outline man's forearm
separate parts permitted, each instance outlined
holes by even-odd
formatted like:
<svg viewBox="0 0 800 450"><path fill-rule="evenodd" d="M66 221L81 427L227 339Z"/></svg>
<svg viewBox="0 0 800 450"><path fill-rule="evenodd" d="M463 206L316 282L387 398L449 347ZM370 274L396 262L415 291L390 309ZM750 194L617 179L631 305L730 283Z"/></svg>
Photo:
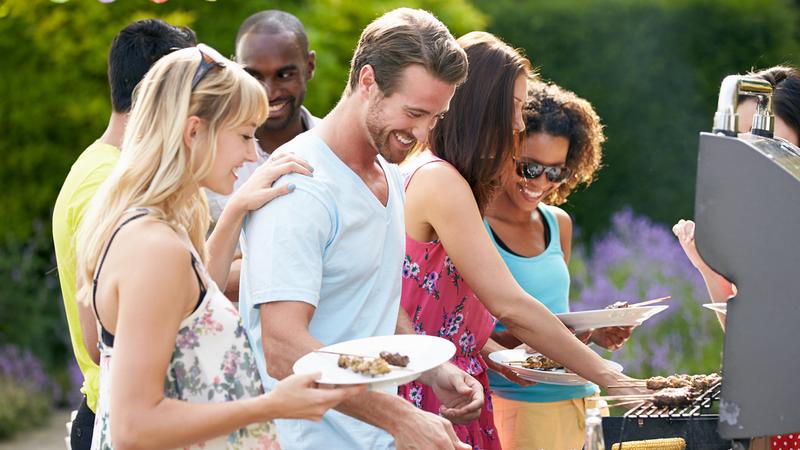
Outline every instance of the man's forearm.
<svg viewBox="0 0 800 450"><path fill-rule="evenodd" d="M397 430L398 418L406 416L414 412L414 406L404 399L395 394L377 391L368 391L344 401L335 409L340 412L354 418L382 429L395 436Z"/></svg>
<svg viewBox="0 0 800 450"><path fill-rule="evenodd" d="M343 402L335 409L349 416L383 429L393 434L394 430L393 426L399 414L405 414L404 407L414 407L399 396L377 391L369 391L356 396ZM297 359L309 352L324 346L309 335L302 337L297 337L290 342L279 343L273 338L268 343L265 339L265 353L269 375L278 379L284 378L292 373L292 366Z"/></svg>
<svg viewBox="0 0 800 450"><path fill-rule="evenodd" d="M296 361L306 354L312 351L323 347L323 344L306 332L300 333L295 333L291 336L282 336L270 335L266 332L266 328L262 323L262 338L264 355L267 363L267 371L270 376L277 379L283 379L293 373L293 366Z"/></svg>

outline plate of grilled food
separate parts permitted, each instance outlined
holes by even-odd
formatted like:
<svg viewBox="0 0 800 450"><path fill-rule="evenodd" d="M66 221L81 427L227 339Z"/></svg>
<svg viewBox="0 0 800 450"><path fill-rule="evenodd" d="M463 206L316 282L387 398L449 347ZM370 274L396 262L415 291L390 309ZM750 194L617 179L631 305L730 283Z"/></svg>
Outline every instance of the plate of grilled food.
<svg viewBox="0 0 800 450"><path fill-rule="evenodd" d="M540 383L563 385L583 385L589 383L587 380L572 372L559 363L539 353L529 353L523 348L518 348L493 352L488 356L492 361L508 366L518 375L522 378ZM605 359L606 364L618 371L622 371L623 367L618 363Z"/></svg>
<svg viewBox="0 0 800 450"><path fill-rule="evenodd" d="M320 384L336 385L369 384L373 387L382 388L396 386L413 381L426 371L435 368L451 359L456 350L455 345L448 340L433 336L417 335L408 334L370 337L333 344L308 353L296 361L293 367L294 373L306 373L321 372L322 376L316 381Z"/></svg>
<svg viewBox="0 0 800 450"><path fill-rule="evenodd" d="M555 314L565 325L577 331L582 331L599 328L619 326L637 326L653 316L667 309L669 305L660 305L654 304L671 299L669 296L632 304L624 301L615 302L604 309Z"/></svg>
<svg viewBox="0 0 800 450"><path fill-rule="evenodd" d="M704 307L711 310L722 314L726 314L727 312L727 303L708 303L701 305Z"/></svg>

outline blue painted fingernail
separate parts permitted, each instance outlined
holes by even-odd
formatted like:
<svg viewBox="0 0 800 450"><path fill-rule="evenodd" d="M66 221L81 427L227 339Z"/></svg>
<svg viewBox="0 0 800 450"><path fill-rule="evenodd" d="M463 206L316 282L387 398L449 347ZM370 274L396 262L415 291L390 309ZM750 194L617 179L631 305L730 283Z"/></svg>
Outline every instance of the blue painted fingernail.
<svg viewBox="0 0 800 450"><path fill-rule="evenodd" d="M289 192L293 192L294 191L296 187L295 184L289 184L288 186L288 190Z"/></svg>

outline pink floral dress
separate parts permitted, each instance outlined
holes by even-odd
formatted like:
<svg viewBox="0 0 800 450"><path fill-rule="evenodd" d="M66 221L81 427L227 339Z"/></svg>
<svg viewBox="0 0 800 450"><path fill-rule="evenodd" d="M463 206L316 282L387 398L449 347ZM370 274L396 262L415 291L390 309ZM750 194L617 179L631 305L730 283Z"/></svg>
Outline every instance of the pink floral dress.
<svg viewBox="0 0 800 450"><path fill-rule="evenodd" d="M495 324L495 319L483 305L458 272L440 241L419 242L406 235L406 256L403 264L401 305L410 316L415 330L419 334L438 336L450 340L458 348L451 362L474 377L482 384L485 394L485 404L478 419L465 425L453 424L459 439L477 449L501 449L493 420L493 413L486 364L479 352L490 336ZM438 414L440 403L431 388L418 382L413 382L399 387L399 394L424 410ZM448 163L438 158L428 157L411 167L406 178L406 189L417 168L429 163Z"/></svg>

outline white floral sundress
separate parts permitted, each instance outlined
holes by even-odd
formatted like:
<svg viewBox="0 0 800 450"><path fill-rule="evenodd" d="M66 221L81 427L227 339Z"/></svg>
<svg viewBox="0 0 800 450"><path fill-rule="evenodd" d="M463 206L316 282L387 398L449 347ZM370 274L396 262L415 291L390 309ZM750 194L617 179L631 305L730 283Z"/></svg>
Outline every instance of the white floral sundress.
<svg viewBox="0 0 800 450"><path fill-rule="evenodd" d="M238 312L205 272L202 264L198 263L194 266L200 270L207 291L198 308L181 322L174 350L164 382L164 392L166 397L197 403L222 402L250 398L260 395L264 392L255 361ZM226 449L261 449L280 450L275 425L271 422L253 424L222 437L184 448L209 450ZM100 343L100 390L92 444L92 449L113 449L109 427L109 410L111 383L112 348Z"/></svg>

